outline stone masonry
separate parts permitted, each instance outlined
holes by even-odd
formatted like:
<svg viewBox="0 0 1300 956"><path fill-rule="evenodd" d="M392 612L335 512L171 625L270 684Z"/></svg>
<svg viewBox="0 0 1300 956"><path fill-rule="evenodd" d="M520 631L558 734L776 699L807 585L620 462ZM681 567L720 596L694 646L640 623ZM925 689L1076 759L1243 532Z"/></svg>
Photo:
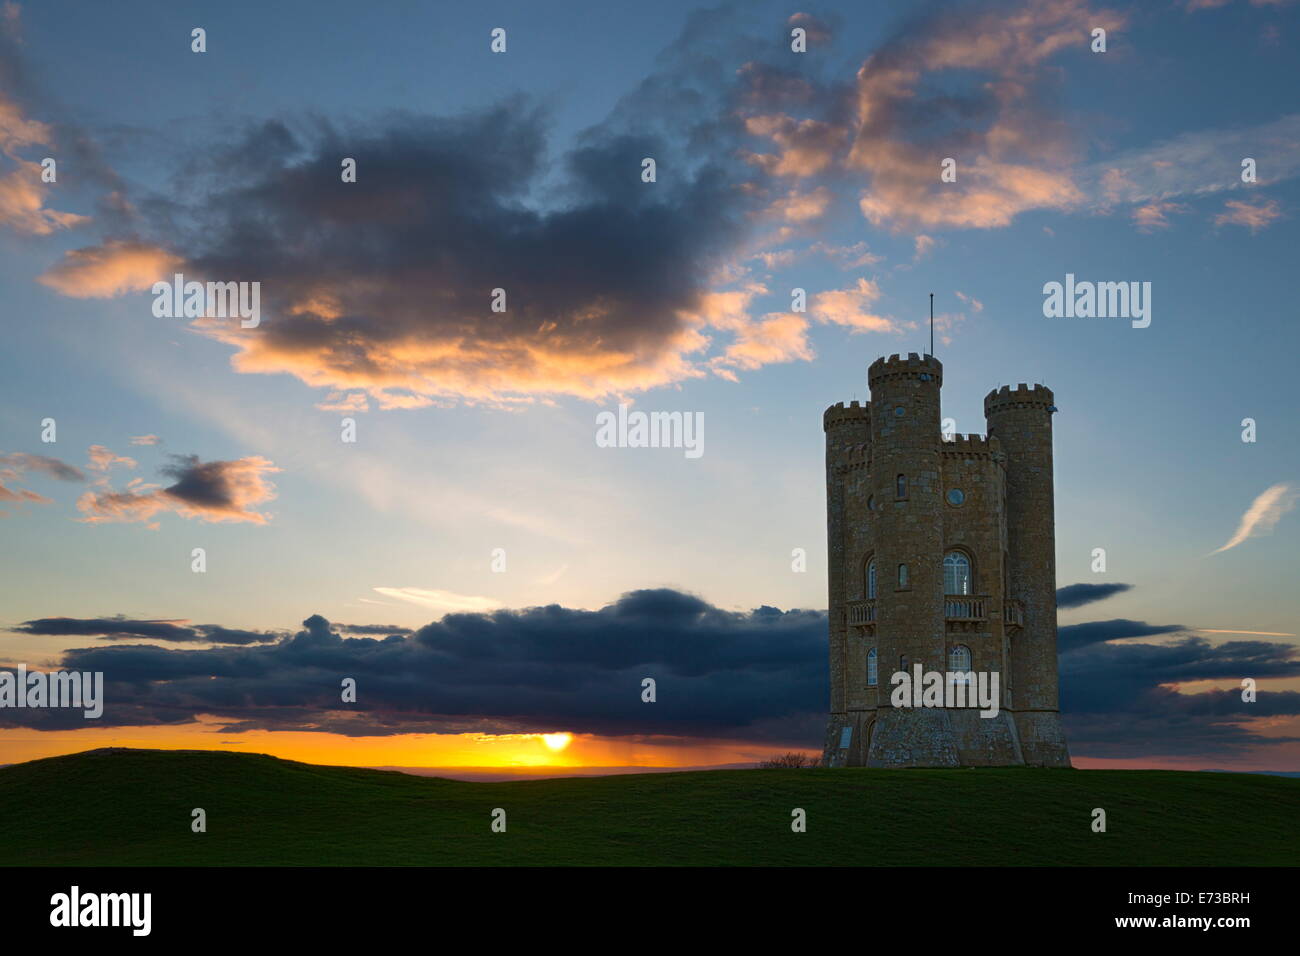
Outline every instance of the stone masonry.
<svg viewBox="0 0 1300 956"><path fill-rule="evenodd" d="M943 368L937 358L913 354L878 359L869 368L870 403L839 403L825 411L829 602L830 710L823 764L834 767L1071 766L1058 711L1052 438L1053 393L1042 385L1003 387L984 398L988 435L941 436L940 396ZM894 708L890 701L892 674L921 665L924 671L955 671L968 658L970 671L999 674L998 716L982 718L975 708ZM946 589L945 561L951 565Z"/></svg>

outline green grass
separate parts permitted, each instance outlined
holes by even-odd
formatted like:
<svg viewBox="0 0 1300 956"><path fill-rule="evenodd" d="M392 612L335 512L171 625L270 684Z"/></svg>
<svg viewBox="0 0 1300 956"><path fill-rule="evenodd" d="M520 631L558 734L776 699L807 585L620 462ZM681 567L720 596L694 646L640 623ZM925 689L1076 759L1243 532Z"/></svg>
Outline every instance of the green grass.
<svg viewBox="0 0 1300 956"><path fill-rule="evenodd" d="M464 782L372 770L309 765L264 756L221 752L118 750L89 752L0 768L0 865L1055 865L1088 866L1295 865L1300 780L1258 775L1156 771L985 769L945 771L844 769L711 771L492 783ZM508 832L490 832L490 813L498 806L507 810ZM1105 808L1109 832L1096 834L1090 828L1093 807ZM207 810L207 833L191 833L191 809ZM791 832L791 809L807 810L807 833Z"/></svg>

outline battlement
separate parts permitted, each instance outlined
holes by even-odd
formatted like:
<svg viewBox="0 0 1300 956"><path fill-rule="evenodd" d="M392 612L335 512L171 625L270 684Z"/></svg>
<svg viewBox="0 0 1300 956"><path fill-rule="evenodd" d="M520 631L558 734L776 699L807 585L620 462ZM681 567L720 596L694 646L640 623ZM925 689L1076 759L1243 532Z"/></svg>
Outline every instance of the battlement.
<svg viewBox="0 0 1300 956"><path fill-rule="evenodd" d="M825 431L829 431L833 427L851 423L869 424L870 418L870 402L860 403L855 400L846 406L842 401L825 409L823 418Z"/></svg>
<svg viewBox="0 0 1300 956"><path fill-rule="evenodd" d="M1039 408L1051 412L1056 411L1053 392L1045 386L1037 384L1030 386L1020 382L1013 390L1010 386L1004 386L989 393L984 400L985 415L1013 408Z"/></svg>
<svg viewBox="0 0 1300 956"><path fill-rule="evenodd" d="M999 460L1003 459L1001 443L997 437L978 434L956 434L951 441L939 441L939 453L944 457L967 459L973 458Z"/></svg>
<svg viewBox="0 0 1300 956"><path fill-rule="evenodd" d="M908 378L918 378L926 376L937 386L942 384L942 363L934 356L908 353L906 359L898 354L879 358L871 364L868 370L868 383L873 390L878 382Z"/></svg>

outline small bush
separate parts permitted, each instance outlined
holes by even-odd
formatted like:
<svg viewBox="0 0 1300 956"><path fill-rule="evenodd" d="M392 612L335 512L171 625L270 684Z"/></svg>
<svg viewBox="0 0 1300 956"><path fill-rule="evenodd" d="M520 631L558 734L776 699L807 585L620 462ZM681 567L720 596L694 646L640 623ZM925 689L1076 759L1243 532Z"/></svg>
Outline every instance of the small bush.
<svg viewBox="0 0 1300 956"><path fill-rule="evenodd" d="M783 755L761 762L757 765L758 769L797 769L817 766L819 758L808 754L790 752Z"/></svg>

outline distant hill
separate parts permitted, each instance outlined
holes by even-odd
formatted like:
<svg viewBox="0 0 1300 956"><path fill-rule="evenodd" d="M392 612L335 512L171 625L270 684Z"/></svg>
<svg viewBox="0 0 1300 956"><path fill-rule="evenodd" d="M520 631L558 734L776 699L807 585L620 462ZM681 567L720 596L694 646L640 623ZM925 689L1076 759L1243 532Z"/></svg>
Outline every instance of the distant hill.
<svg viewBox="0 0 1300 956"><path fill-rule="evenodd" d="M376 770L319 766L242 753L117 749L37 760L0 769L0 814L10 838L0 842L0 865L1055 865L1089 866L1296 865L1294 821L1300 817L1300 780L1261 775L1166 771L987 769L963 770L730 770L485 783L457 781ZM497 806L507 811L507 833L490 832L490 814ZM206 809L208 833L191 833L191 809ZM1089 829L1094 806L1107 810L1108 833ZM791 809L807 811L807 833L790 832Z"/></svg>

